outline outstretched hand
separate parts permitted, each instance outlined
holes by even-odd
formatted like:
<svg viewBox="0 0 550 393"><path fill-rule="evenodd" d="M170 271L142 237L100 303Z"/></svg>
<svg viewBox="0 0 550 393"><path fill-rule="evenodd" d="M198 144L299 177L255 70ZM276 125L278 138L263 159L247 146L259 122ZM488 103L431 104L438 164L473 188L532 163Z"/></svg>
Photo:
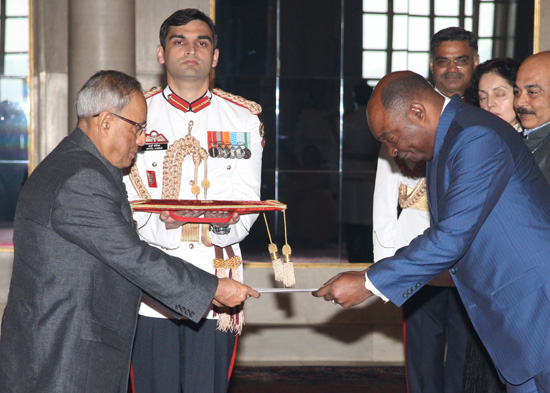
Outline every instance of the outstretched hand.
<svg viewBox="0 0 550 393"><path fill-rule="evenodd" d="M239 213L235 212L221 211L206 211L204 217L211 218L226 218L230 217L229 221L222 223L218 224L218 223L211 224L215 227L224 227L235 224L240 221L240 217Z"/></svg>
<svg viewBox="0 0 550 393"><path fill-rule="evenodd" d="M190 218L194 218L199 217L205 213L204 211L188 210L184 210L180 211L173 211L172 213L182 218L181 220L176 220L170 216L171 211L162 211L160 215L160 221L164 222L166 226L166 229L175 229L180 227L184 224L188 222L184 218L186 217Z"/></svg>
<svg viewBox="0 0 550 393"><path fill-rule="evenodd" d="M351 271L338 274L325 283L320 289L312 293L314 297L322 297L327 301L331 301L336 304L338 304L345 308L348 308L357 305L361 303L374 294L365 287L365 274L366 270L361 271Z"/></svg>
<svg viewBox="0 0 550 393"><path fill-rule="evenodd" d="M217 289L212 302L215 306L222 307L224 306L229 307L233 307L237 306L243 302L249 297L260 298L260 293L250 287L230 278L220 278Z"/></svg>

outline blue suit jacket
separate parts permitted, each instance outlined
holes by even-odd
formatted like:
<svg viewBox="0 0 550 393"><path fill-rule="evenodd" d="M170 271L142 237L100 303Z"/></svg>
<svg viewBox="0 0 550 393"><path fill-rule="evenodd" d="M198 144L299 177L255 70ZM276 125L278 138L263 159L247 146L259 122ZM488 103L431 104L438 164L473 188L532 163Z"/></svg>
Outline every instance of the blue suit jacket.
<svg viewBox="0 0 550 393"><path fill-rule="evenodd" d="M483 110L465 104L455 95L443 112L437 129L433 159L427 165L428 193L433 225L407 247L400 249L394 257L381 260L369 270L368 277L375 287L397 305L401 305L422 286L445 269L449 269L472 322L501 374L509 382L515 384L523 383L541 371L550 368L550 188L532 156L515 130L502 120Z"/></svg>

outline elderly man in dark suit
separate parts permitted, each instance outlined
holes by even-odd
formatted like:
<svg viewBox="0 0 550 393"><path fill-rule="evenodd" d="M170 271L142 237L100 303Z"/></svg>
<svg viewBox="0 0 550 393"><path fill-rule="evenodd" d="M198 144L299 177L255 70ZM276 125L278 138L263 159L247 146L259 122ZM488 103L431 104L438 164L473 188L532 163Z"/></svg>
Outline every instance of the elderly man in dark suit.
<svg viewBox="0 0 550 393"><path fill-rule="evenodd" d="M494 363L509 392L550 392L550 341L547 336L550 318L550 206L547 202L550 188L533 157L513 127L503 120L481 109L467 105L456 95L449 99L438 95L420 75L409 72L397 72L385 76L376 87L368 107L369 124L375 137L386 144L391 155L416 161L426 160L428 196L433 223L423 234L412 241L409 246L399 249L393 257L383 259L366 271L343 273L333 278L314 294L346 307L353 306L375 294L400 306L431 279L445 270L449 271L472 322Z"/></svg>
<svg viewBox="0 0 550 393"><path fill-rule="evenodd" d="M122 168L128 167L145 141L146 104L139 83L135 79L117 71L99 71L82 87L77 98L78 126L34 171L21 193L15 216L14 231L15 258L9 296L2 324L0 347L0 392L127 392L131 349L141 294L162 305L172 314L198 322L211 303L232 307L242 303L248 296L259 297L256 291L236 281L226 278L220 279L141 241L134 226L122 178Z"/></svg>

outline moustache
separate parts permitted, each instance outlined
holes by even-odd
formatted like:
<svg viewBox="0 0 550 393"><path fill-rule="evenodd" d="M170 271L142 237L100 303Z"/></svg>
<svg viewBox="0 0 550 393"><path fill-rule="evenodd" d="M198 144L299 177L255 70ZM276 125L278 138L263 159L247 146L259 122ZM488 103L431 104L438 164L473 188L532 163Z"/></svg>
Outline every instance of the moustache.
<svg viewBox="0 0 550 393"><path fill-rule="evenodd" d="M516 113L519 115L534 115L537 113L535 112L527 109L523 107L520 107L516 109Z"/></svg>
<svg viewBox="0 0 550 393"><path fill-rule="evenodd" d="M445 73L443 74L443 78L464 78L464 75L460 73L454 72L448 72L450 73Z"/></svg>

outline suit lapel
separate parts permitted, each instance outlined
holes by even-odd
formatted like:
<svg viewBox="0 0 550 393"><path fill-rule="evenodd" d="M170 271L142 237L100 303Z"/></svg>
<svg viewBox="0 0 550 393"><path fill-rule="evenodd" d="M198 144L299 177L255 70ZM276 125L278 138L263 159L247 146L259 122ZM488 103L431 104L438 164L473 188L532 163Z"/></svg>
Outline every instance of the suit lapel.
<svg viewBox="0 0 550 393"><path fill-rule="evenodd" d="M435 175L436 171L434 168L434 159L426 163L426 176L427 182L428 202L429 202L431 226L433 226L436 221L437 223L437 196L435 180L436 179Z"/></svg>
<svg viewBox="0 0 550 393"><path fill-rule="evenodd" d="M430 208L432 224L438 223L438 207L437 178L440 152L445 138L458 109L463 103L459 96L455 95L451 99L442 112L436 133L434 147L433 159L427 162L426 171L428 194L428 199Z"/></svg>
<svg viewBox="0 0 550 393"><path fill-rule="evenodd" d="M124 197L122 198L123 202L121 206L121 211L124 217L128 222L132 222L132 212L127 198L127 194L123 178L122 170L113 166L97 149L93 143L86 134L84 134L78 127L71 133L70 137L76 144L96 157L107 169L112 175L118 187L120 192Z"/></svg>

